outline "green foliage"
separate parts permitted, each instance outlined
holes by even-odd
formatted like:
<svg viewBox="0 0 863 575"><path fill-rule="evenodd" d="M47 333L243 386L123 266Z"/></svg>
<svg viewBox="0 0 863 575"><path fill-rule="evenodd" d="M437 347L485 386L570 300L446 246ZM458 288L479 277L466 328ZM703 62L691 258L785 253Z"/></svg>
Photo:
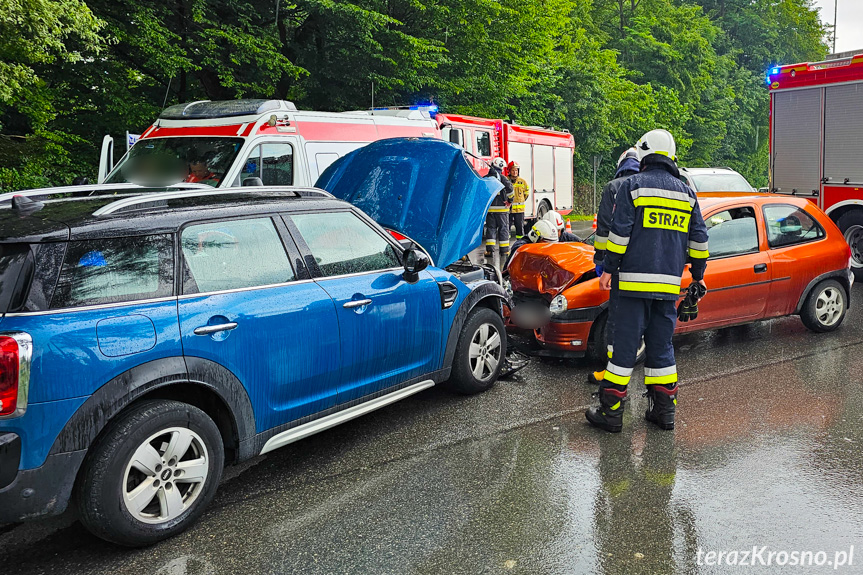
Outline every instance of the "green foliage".
<svg viewBox="0 0 863 575"><path fill-rule="evenodd" d="M374 105L395 105L435 101L446 111L569 129L576 138L575 173L577 189L589 195L595 155L601 157L599 182L612 176L618 155L647 130L660 126L674 133L683 165L731 165L758 186L767 181L767 98L763 73L772 64L821 59L826 54L825 30L809 0L163 0L0 0L0 187L9 189L67 183L76 175L94 176L101 136L146 129L164 105L191 100L266 97L291 99L304 109L336 110L361 109Z"/></svg>

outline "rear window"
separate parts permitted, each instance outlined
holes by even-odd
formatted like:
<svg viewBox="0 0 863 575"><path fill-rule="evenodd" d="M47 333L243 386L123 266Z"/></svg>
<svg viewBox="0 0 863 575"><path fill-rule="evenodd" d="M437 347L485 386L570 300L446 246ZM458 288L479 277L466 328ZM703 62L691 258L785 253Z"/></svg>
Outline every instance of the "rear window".
<svg viewBox="0 0 863 575"><path fill-rule="evenodd" d="M717 174L689 174L696 192L752 192L753 189L746 179L738 173L721 173Z"/></svg>
<svg viewBox="0 0 863 575"><path fill-rule="evenodd" d="M173 247L171 235L158 235L78 241L69 242L57 285L51 301L52 309L123 302L169 296L173 294Z"/></svg>
<svg viewBox="0 0 863 575"><path fill-rule="evenodd" d="M26 296L27 287L33 270L33 257L28 244L0 244L0 314L16 310L22 306Z"/></svg>

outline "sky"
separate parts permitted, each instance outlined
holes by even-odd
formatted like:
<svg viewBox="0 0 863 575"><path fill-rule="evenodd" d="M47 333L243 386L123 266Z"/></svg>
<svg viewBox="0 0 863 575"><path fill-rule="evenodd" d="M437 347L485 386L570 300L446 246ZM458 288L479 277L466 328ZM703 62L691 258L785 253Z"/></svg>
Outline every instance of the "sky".
<svg viewBox="0 0 863 575"><path fill-rule="evenodd" d="M838 0L838 15L836 52L842 52L863 49L863 0ZM834 8L835 0L815 0L814 5L820 8L821 20L832 26L834 19Z"/></svg>

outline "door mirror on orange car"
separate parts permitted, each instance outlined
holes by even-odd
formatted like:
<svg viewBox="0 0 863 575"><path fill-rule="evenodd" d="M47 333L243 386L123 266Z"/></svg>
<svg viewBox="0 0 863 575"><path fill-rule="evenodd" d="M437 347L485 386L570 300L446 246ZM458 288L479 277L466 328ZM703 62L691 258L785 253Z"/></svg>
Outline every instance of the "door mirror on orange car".
<svg viewBox="0 0 863 575"><path fill-rule="evenodd" d="M403 275L404 279L409 283L415 283L419 278L419 273L428 267L430 263L430 259L425 253L418 249L407 249L403 255L403 264L405 271Z"/></svg>

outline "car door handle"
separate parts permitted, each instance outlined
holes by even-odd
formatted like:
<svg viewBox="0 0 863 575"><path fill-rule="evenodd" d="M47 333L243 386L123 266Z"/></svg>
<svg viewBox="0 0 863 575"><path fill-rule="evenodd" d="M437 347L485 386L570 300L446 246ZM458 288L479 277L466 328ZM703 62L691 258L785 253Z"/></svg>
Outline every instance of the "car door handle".
<svg viewBox="0 0 863 575"><path fill-rule="evenodd" d="M372 303L372 299L364 299L360 300L355 300L349 301L343 304L343 308L351 309L361 307L368 305Z"/></svg>
<svg viewBox="0 0 863 575"><path fill-rule="evenodd" d="M228 323L214 325L202 326L195 329L194 332L195 335L211 335L211 334L223 331L229 331L234 329L239 325L235 322L230 322Z"/></svg>
<svg viewBox="0 0 863 575"><path fill-rule="evenodd" d="M762 273L767 271L767 264L761 263L763 264L755 264L754 269L755 273Z"/></svg>

